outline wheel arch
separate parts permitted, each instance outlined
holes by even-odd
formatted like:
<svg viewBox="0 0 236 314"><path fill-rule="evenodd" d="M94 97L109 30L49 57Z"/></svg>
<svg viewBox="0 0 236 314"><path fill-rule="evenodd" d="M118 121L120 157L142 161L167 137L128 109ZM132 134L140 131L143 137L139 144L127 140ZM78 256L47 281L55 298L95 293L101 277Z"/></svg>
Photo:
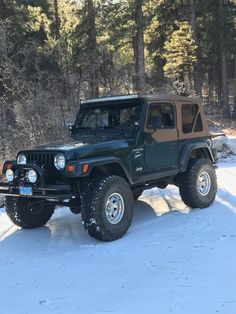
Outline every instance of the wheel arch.
<svg viewBox="0 0 236 314"><path fill-rule="evenodd" d="M110 157L112 158L97 159L85 161L82 163L87 163L91 166L89 166L89 171L83 176L86 177L93 177L104 175L115 175L119 176L123 178L131 185L133 185L133 181L131 176L125 164L120 159L115 157Z"/></svg>
<svg viewBox="0 0 236 314"><path fill-rule="evenodd" d="M109 163L93 166L92 170L91 168L90 176L94 177L100 175L115 175L119 176L123 178L129 183L132 184L131 179L124 169L119 163L115 162L110 162L112 163Z"/></svg>
<svg viewBox="0 0 236 314"><path fill-rule="evenodd" d="M215 159L211 150L207 143L195 143L193 144L187 144L184 148L181 155L180 156L180 164L181 172L185 172L187 169L189 161L190 160L192 159L205 158L209 160L213 163L215 163Z"/></svg>

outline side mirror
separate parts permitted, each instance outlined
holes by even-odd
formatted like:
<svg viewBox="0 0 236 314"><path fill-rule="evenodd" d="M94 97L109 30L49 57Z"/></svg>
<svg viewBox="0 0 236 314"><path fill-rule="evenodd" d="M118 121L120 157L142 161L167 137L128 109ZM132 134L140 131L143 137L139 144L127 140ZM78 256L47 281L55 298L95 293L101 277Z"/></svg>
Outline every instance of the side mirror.
<svg viewBox="0 0 236 314"><path fill-rule="evenodd" d="M140 128L140 122L139 121L135 121L134 124L135 128L138 129Z"/></svg>
<svg viewBox="0 0 236 314"><path fill-rule="evenodd" d="M69 132L72 132L73 130L73 125L71 124L67 126L69 127L68 128Z"/></svg>

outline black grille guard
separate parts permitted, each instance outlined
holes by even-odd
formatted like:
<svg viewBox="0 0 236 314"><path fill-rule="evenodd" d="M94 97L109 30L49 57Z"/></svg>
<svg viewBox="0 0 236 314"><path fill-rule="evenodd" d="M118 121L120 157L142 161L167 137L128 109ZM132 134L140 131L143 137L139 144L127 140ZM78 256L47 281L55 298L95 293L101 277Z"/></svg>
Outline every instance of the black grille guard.
<svg viewBox="0 0 236 314"><path fill-rule="evenodd" d="M12 169L17 177L20 170L24 170L27 171L32 169L35 170L39 178L37 183L33 184L22 182L17 179L12 182L0 182L0 195L6 196L23 197L31 198L50 199L60 201L73 198L74 194L71 189L71 185L67 184L47 185L44 179L44 172L45 170L34 164L21 165L12 165L11 169ZM33 196L24 196L20 195L18 189L20 185L27 186L32 186L33 190Z"/></svg>

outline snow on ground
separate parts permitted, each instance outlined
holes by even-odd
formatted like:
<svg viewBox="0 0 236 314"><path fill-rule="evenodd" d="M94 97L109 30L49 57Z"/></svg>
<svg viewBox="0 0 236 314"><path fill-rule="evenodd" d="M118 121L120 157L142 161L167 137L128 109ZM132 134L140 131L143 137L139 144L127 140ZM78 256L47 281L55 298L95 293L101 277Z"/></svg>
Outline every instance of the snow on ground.
<svg viewBox="0 0 236 314"><path fill-rule="evenodd" d="M133 223L127 235L118 241L107 243L102 243L91 238L84 232L79 215L72 215L67 208L59 208L47 226L36 230L21 230L14 226L6 216L4 209L0 209L0 314L25 314L48 313L52 314L97 313L112 313L205 314L219 313L228 314L236 314L236 249L236 156L220 163L217 171L219 188L216 201L211 207L201 210L190 210L181 202L177 188L169 187L165 190L153 189L144 193L136 203Z"/></svg>

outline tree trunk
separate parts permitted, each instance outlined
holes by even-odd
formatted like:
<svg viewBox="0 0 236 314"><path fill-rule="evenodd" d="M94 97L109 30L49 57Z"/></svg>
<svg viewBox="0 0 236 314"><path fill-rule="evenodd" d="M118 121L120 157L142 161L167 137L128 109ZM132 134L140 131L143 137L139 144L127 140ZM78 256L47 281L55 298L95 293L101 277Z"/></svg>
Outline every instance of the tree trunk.
<svg viewBox="0 0 236 314"><path fill-rule="evenodd" d="M0 0L0 20L4 19L6 16L6 7L4 1L5 0Z"/></svg>
<svg viewBox="0 0 236 314"><path fill-rule="evenodd" d="M88 42L87 49L88 47L89 71L89 77L90 93L90 97L91 97L95 98L99 96L99 85L98 70L97 49L97 44L96 23L96 18L95 9L94 5L93 0L87 0L87 14L88 36Z"/></svg>
<svg viewBox="0 0 236 314"><path fill-rule="evenodd" d="M54 0L53 4L54 6L54 24L55 38L57 41L60 37L60 20L58 12L58 0Z"/></svg>
<svg viewBox="0 0 236 314"><path fill-rule="evenodd" d="M213 79L215 90L215 101L220 103L221 99L222 88L221 83L221 74L220 65L215 63L213 67Z"/></svg>
<svg viewBox="0 0 236 314"><path fill-rule="evenodd" d="M197 46L196 57L197 59L196 64L194 67L194 85L195 91L197 95L198 96L202 97L202 92L201 88L202 84L201 79L201 69L199 59L199 50L198 45L199 47L198 38L197 28L196 21L196 17L195 0L190 0L191 6L191 23L193 34L193 38Z"/></svg>
<svg viewBox="0 0 236 314"><path fill-rule="evenodd" d="M222 90L221 95L221 102L223 106L224 111L228 116L230 113L228 98L228 83L227 76L228 78L227 71L227 59L225 47L224 36L224 0L219 0L219 20L220 24L219 45L220 62L221 78L221 86Z"/></svg>
<svg viewBox="0 0 236 314"><path fill-rule="evenodd" d="M209 69L208 74L208 101L211 105L214 101L213 94L214 90L212 89L214 88L213 85L214 87L213 80L213 70L211 69Z"/></svg>
<svg viewBox="0 0 236 314"><path fill-rule="evenodd" d="M189 85L190 95L192 95L194 90L194 88L192 82L192 76L191 69L189 69L188 74L188 79Z"/></svg>
<svg viewBox="0 0 236 314"><path fill-rule="evenodd" d="M145 70L144 49L144 45L143 24L143 19L144 21L142 6L144 1L140 0L135 0L134 19L135 17L136 32L135 36L133 38L133 46L135 62L135 67L136 77L135 81L136 85L136 90L139 92L145 92Z"/></svg>

